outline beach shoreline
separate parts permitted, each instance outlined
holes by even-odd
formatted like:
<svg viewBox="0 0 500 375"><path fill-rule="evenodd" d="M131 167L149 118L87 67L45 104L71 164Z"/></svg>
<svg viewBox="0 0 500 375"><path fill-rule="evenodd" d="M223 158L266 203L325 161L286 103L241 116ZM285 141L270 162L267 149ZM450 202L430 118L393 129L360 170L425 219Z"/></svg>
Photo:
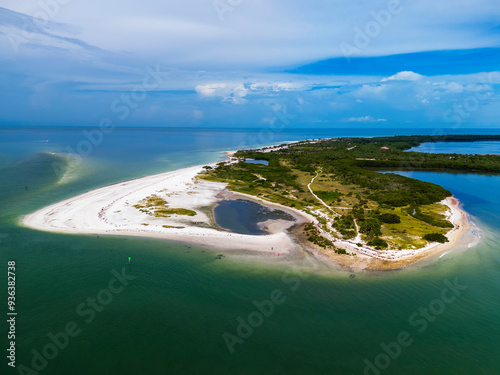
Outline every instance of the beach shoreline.
<svg viewBox="0 0 500 375"><path fill-rule="evenodd" d="M210 247L215 249L256 251L262 253L287 255L301 247L306 248L341 265L354 268L383 270L401 268L433 256L450 250L459 245L461 238L471 229L467 214L459 207L460 203L456 198L450 197L441 202L449 207L449 219L455 226L447 234L449 242L443 244L431 243L420 249L408 250L393 250L377 251L367 247L360 247L352 241L332 238L335 246L346 250L350 255L341 255L313 246L300 236L285 233L292 228L309 222L316 223L315 217L299 210L268 201L258 197L228 190L225 183L207 181L197 178L198 174L203 171L204 165L194 166L122 182L96 189L45 207L23 217L22 225L39 230L62 233L146 237L177 241ZM238 199L248 199L293 214L296 222L269 224L267 235L247 235L230 232L217 226L212 215L206 215L207 209L228 196ZM154 217L136 208L138 203L146 197L162 195L172 207L180 207L197 212L192 218L174 214L168 217ZM233 156L233 151L225 152L231 162ZM216 163L208 165L213 167Z"/></svg>

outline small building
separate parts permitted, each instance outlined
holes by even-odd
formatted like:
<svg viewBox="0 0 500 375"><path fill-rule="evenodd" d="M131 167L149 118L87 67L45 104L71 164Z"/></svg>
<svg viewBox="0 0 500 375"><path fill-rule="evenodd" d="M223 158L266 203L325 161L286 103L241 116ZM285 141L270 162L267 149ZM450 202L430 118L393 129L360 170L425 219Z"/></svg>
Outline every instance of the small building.
<svg viewBox="0 0 500 375"><path fill-rule="evenodd" d="M384 146L385 147L381 147L382 150L389 150L389 148Z"/></svg>

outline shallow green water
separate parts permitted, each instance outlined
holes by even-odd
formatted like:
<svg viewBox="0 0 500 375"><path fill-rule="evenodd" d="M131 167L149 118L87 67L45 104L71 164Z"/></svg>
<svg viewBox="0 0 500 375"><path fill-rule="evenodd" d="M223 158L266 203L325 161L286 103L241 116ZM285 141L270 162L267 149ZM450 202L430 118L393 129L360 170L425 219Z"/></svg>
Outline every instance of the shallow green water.
<svg viewBox="0 0 500 375"><path fill-rule="evenodd" d="M116 171L120 158L93 155L76 168L75 179L63 185L43 160L24 165L24 175L9 175L10 194L1 195L0 232L0 276L5 281L7 261L14 258L17 263L17 363L31 367L32 350L42 351L49 341L48 334L62 331L68 322L74 321L81 331L39 374L257 374L363 374L366 360L385 365L381 344L395 341L400 332L407 331L412 343L391 359L382 374L498 374L500 353L499 315L500 307L500 207L500 176L488 176L423 173L413 176L441 184L455 193L482 229L476 231L481 237L478 246L461 249L403 271L380 273L359 272L351 279L349 271L323 265L306 257L293 259L258 258L228 251L222 260L215 259L218 251L178 243L138 238L64 235L34 231L17 225L21 215L59 199L139 173L141 163L136 161L136 169ZM76 313L77 307L107 288L115 270L121 273L124 266L126 273L134 277L90 323L84 322L89 315ZM243 342L235 344L231 353L223 337L225 332L237 336L238 319L259 318L254 301L268 300L276 288L283 293L281 300ZM437 308L447 280L452 282L457 278L459 284L467 287L453 302L444 304L444 312L430 316L431 321L421 334L416 330L423 326L415 323L421 308ZM192 159L175 158L175 151L167 154L171 166L199 163L197 159L220 158L215 146L212 153L193 152ZM145 165L155 157L144 156L142 162L148 173L166 166L160 160L153 168ZM25 178L36 172L38 177L25 190ZM1 374L16 374L3 360ZM3 344L7 349L6 323L0 329ZM1 287L0 300L6 301L5 287ZM126 264L131 255L132 265Z"/></svg>

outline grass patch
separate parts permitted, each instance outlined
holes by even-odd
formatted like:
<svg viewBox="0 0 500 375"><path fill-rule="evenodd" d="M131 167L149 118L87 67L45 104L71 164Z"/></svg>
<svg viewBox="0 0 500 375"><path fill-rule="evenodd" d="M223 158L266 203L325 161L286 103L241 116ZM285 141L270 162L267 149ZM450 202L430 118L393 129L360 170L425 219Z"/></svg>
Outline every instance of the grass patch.
<svg viewBox="0 0 500 375"><path fill-rule="evenodd" d="M158 195L153 194L153 195L147 197L140 201L139 204L133 206L136 208L147 208L161 206L168 206L168 203L163 198L156 196Z"/></svg>
<svg viewBox="0 0 500 375"><path fill-rule="evenodd" d="M399 207L392 210L380 210L386 213L390 213L398 215L400 217L401 223L390 224L384 223L382 226L382 238L387 241L391 248L410 249L424 247L428 242L422 238L427 234L437 232L443 234L447 233L447 229L434 227L429 224L410 216L407 212L407 207Z"/></svg>
<svg viewBox="0 0 500 375"><path fill-rule="evenodd" d="M166 209L159 209L154 211L154 216L157 217L168 217L175 214L178 215L191 216L195 216L196 212L192 210L181 208L168 208Z"/></svg>

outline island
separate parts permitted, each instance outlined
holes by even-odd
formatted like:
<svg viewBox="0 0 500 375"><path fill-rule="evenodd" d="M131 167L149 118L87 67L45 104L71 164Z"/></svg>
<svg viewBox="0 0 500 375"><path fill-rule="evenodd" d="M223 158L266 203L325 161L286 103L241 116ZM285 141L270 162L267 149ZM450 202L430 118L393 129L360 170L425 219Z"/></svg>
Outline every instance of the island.
<svg viewBox="0 0 500 375"><path fill-rule="evenodd" d="M228 160L213 164L192 167L120 183L91 191L41 209L23 218L23 224L36 229L56 232L139 236L161 238L208 246L217 249L256 251L269 256L279 256L284 259L293 252L305 251L347 267L377 270L398 269L453 248L470 229L470 221L451 192L438 185L398 175L398 171L416 170L500 173L500 156L424 153L407 151L425 142L467 142L487 140L500 140L500 136L468 135L447 135L443 136L407 136L364 138L339 138L306 140L256 149L227 152ZM291 219L268 220L260 224L266 233L259 235L236 233L218 225L213 210L222 201L242 199L254 201L271 209L285 212Z"/></svg>

